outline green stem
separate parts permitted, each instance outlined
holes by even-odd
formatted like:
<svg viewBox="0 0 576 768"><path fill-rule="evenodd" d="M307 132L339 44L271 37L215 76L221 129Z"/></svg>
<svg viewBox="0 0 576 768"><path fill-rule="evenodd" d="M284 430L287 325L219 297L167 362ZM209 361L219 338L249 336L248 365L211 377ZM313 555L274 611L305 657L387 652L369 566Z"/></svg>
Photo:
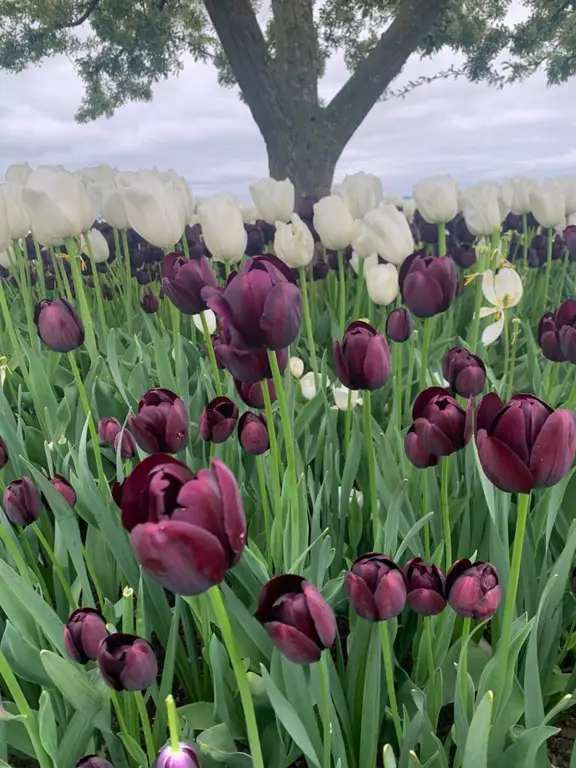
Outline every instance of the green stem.
<svg viewBox="0 0 576 768"><path fill-rule="evenodd" d="M125 273L125 278L126 282L125 289L125 300L127 324L128 333L131 333L132 317L132 281L130 256L126 230L122 230L121 235L123 250Z"/></svg>
<svg viewBox="0 0 576 768"><path fill-rule="evenodd" d="M318 365L313 330L311 317L309 296L308 289L308 284L306 278L306 270L303 266L300 270L300 284L302 296L303 318L307 337L311 367L316 381L318 372Z"/></svg>
<svg viewBox="0 0 576 768"><path fill-rule="evenodd" d="M528 231L527 214L522 214L522 229L523 263L523 268L525 274L528 268L528 252L529 248L528 237Z"/></svg>
<svg viewBox="0 0 576 768"><path fill-rule="evenodd" d="M209 359L211 364L215 387L217 395L222 395L222 386L212 341L204 311L200 315L204 336L207 347Z"/></svg>
<svg viewBox="0 0 576 768"><path fill-rule="evenodd" d="M329 681L326 651L320 659L318 666L321 696L321 713L323 736L323 753L322 768L330 768L331 764L331 737L332 733L331 718L331 711Z"/></svg>
<svg viewBox="0 0 576 768"><path fill-rule="evenodd" d="M20 538L21 543L30 564L30 566L34 572L41 590L44 595L49 596L50 594L40 571L37 560L31 548L30 543L24 531L22 531Z"/></svg>
<svg viewBox="0 0 576 768"><path fill-rule="evenodd" d="M350 443L351 435L352 404L352 390L348 390L347 403L347 408L345 414L345 447L347 452Z"/></svg>
<svg viewBox="0 0 576 768"><path fill-rule="evenodd" d="M344 251L338 251L338 262L339 304L338 319L340 332L340 336L344 334L346 319L346 284L344 262Z"/></svg>
<svg viewBox="0 0 576 768"><path fill-rule="evenodd" d="M209 598L229 656L235 676L243 708L253 768L264 768L262 752L253 702L243 663L226 610L219 587L215 586L208 591Z"/></svg>
<svg viewBox="0 0 576 768"><path fill-rule="evenodd" d="M19 279L21 295L24 301L24 306L29 336L30 336L30 343L33 347L38 341L38 336L35 332L32 310L32 289L30 283L27 256L20 248L18 241L15 240L13 245L19 272Z"/></svg>
<svg viewBox="0 0 576 768"><path fill-rule="evenodd" d="M501 397L505 398L506 394L510 353L510 337L508 319L505 311L503 314L504 326L504 338L503 342L504 346L504 368L500 386L500 391Z"/></svg>
<svg viewBox="0 0 576 768"><path fill-rule="evenodd" d="M272 408L272 404L267 380L261 381L261 389L263 397L270 445L270 452L272 483L272 508L276 516L282 518L283 515L280 483L281 469L278 444Z"/></svg>
<svg viewBox="0 0 576 768"><path fill-rule="evenodd" d="M406 389L404 405L404 411L409 413L412 400L412 390L414 377L415 357L414 350L416 345L417 333L416 331L409 340L408 355L409 360L408 363L408 373L406 383Z"/></svg>
<svg viewBox="0 0 576 768"><path fill-rule="evenodd" d="M438 224L438 252L440 257L446 256L446 223L442 222Z"/></svg>
<svg viewBox="0 0 576 768"><path fill-rule="evenodd" d="M265 480L262 456L257 456L256 459L257 472L259 485L260 498L264 519L266 546L267 562L269 573L272 573L273 559L271 533L271 526L270 513L268 499L268 493Z"/></svg>
<svg viewBox="0 0 576 768"><path fill-rule="evenodd" d="M139 715L142 726L147 753L150 765L152 766L156 758L156 751L150 723L143 696L141 691L134 692L134 694Z"/></svg>
<svg viewBox="0 0 576 768"><path fill-rule="evenodd" d="M37 270L40 282L41 292L43 298L46 297L46 289L44 268L44 264L42 260L40 245L35 237L33 237L34 246L35 250L37 265ZM26 249L25 240L24 242L24 249Z"/></svg>
<svg viewBox="0 0 576 768"><path fill-rule="evenodd" d="M190 255L189 248L185 233L183 233L181 239L181 244L182 250L187 259L190 259Z"/></svg>
<svg viewBox="0 0 576 768"><path fill-rule="evenodd" d="M403 376L403 349L402 344L396 342L394 346L394 380L396 392L395 398L396 402L396 416L398 433L401 434L402 428L402 392L403 384L402 380Z"/></svg>
<svg viewBox="0 0 576 768"><path fill-rule="evenodd" d="M423 616L424 624L424 628L426 643L426 647L430 682L434 680L435 666L433 647L433 640L431 623L432 617L430 616Z"/></svg>
<svg viewBox="0 0 576 768"><path fill-rule="evenodd" d="M62 587L72 611L77 605L72 594L66 578L58 561L54 552L38 526L37 523L33 523L32 528L50 560Z"/></svg>
<svg viewBox="0 0 576 768"><path fill-rule="evenodd" d="M470 342L471 351L475 354L479 341L480 317L480 310L482 302L483 293L482 288L483 279L482 274L486 267L484 256L481 252L479 252L478 261L478 273L475 279L476 285L474 303L474 312L472 320L472 332Z"/></svg>
<svg viewBox="0 0 576 768"><path fill-rule="evenodd" d="M424 322L424 332L422 350L421 364L419 382L420 391L425 390L426 385L428 358L431 340L432 328L432 322L431 318L427 318Z"/></svg>
<svg viewBox="0 0 576 768"><path fill-rule="evenodd" d="M365 280L364 279L364 259L359 258L358 268L357 289L354 306L353 316L353 320L359 320L363 293Z"/></svg>
<svg viewBox="0 0 576 768"><path fill-rule="evenodd" d="M427 515L429 510L428 497L428 489L427 485L428 475L428 471L426 468L422 470L422 515L423 517ZM431 556L430 525L430 521L426 520L424 527L424 546L425 558L428 562Z"/></svg>
<svg viewBox="0 0 576 768"><path fill-rule="evenodd" d="M85 328L86 340L86 344L90 357L93 362L97 359L98 355L96 342L92 320L84 289L83 280L78 262L76 243L71 237L65 241L71 267L72 275L76 293L79 304L81 317Z"/></svg>
<svg viewBox="0 0 576 768"><path fill-rule="evenodd" d="M449 482L450 456L446 456L441 461L441 503L442 519L445 543L445 563L446 571L452 565L452 552L450 524L449 505Z"/></svg>
<svg viewBox="0 0 576 768"><path fill-rule="evenodd" d="M569 410L574 410L576 403L576 381L575 381L572 388L570 395L565 406Z"/></svg>
<svg viewBox="0 0 576 768"><path fill-rule="evenodd" d="M466 617L463 622L463 626L461 640L461 646L459 666L460 680L460 697L463 710L467 718L468 674L468 649L471 621L470 617Z"/></svg>
<svg viewBox="0 0 576 768"><path fill-rule="evenodd" d="M551 228L547 228L547 256L545 272L545 277L543 297L543 301L540 314L542 314L546 308L550 283L552 264L553 242L553 238L554 230Z"/></svg>
<svg viewBox="0 0 576 768"><path fill-rule="evenodd" d="M177 714L175 703L173 696L170 694L166 699L166 703L171 750L175 755L180 751L180 731Z"/></svg>
<svg viewBox="0 0 576 768"><path fill-rule="evenodd" d="M391 645L387 620L378 622L380 633L385 672L385 676L388 696L394 726L399 746L402 746L403 737L394 684L394 675Z"/></svg>
<svg viewBox="0 0 576 768"><path fill-rule="evenodd" d="M378 503L378 495L376 481L376 468L372 426L371 401L371 392L367 390L364 393L363 405L364 429L368 462L369 478L369 492L375 550L378 551L378 544L380 536L380 527Z"/></svg>
<svg viewBox="0 0 576 768"><path fill-rule="evenodd" d="M116 691L112 690L110 694L111 696L111 701L115 712L119 727L121 732L129 736L130 736L122 711L118 698Z"/></svg>
<svg viewBox="0 0 576 768"><path fill-rule="evenodd" d="M508 382L505 389L504 400L507 402L510 398L512 394L514 386L514 379L517 344L517 339L519 331L514 331L515 318L512 319L513 328L511 340L511 352L508 369L509 373Z"/></svg>
<svg viewBox="0 0 576 768"><path fill-rule="evenodd" d="M18 357L23 368L23 373L27 379L27 371L25 367L24 356L22 353L19 341L15 331L14 325L10 313L2 281L0 281L0 306L5 323L13 349L13 355Z"/></svg>

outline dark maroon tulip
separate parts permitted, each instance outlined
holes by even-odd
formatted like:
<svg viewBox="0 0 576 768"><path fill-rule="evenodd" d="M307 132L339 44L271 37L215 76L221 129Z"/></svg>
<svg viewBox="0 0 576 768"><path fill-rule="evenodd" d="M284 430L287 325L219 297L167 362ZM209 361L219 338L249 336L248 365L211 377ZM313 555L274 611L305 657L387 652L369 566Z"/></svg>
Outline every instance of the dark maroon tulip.
<svg viewBox="0 0 576 768"><path fill-rule="evenodd" d="M81 346L84 341L85 335L84 327L74 308L66 299L59 298L54 300L43 299L36 305L34 319L41 340L52 350L58 352L69 352Z"/></svg>
<svg viewBox="0 0 576 768"><path fill-rule="evenodd" d="M194 474L183 464L167 455L156 454L143 460L125 480L122 495L122 523L129 532L131 545L137 559L144 569L166 589L184 595L198 594L221 582L228 571L240 560L245 546L246 524L240 493L234 476L228 467L220 461L214 460L211 467Z"/></svg>
<svg viewBox="0 0 576 768"><path fill-rule="evenodd" d="M219 366L229 371L233 378L249 384L254 384L272 376L268 355L266 349L248 349L232 344L225 344L220 341L215 348L215 355ZM275 352L279 368L282 373L288 361L288 348L284 348Z"/></svg>
<svg viewBox="0 0 576 768"><path fill-rule="evenodd" d="M101 440L104 444L112 446L117 435L122 430L122 426L116 418L112 417L106 417L100 419L98 423L98 434Z"/></svg>
<svg viewBox="0 0 576 768"><path fill-rule="evenodd" d="M314 263L312 267L312 276L314 281L323 280L327 278L330 271L330 267L325 261L319 261Z"/></svg>
<svg viewBox="0 0 576 768"><path fill-rule="evenodd" d="M71 614L64 628L64 643L66 651L69 657L78 663L83 664L97 660L101 641L109 635L104 617L96 610L92 608L79 608Z"/></svg>
<svg viewBox="0 0 576 768"><path fill-rule="evenodd" d="M140 305L143 311L148 314L153 314L157 312L159 308L160 303L158 297L153 293L151 289L147 288L144 291Z"/></svg>
<svg viewBox="0 0 576 768"><path fill-rule="evenodd" d="M502 231L505 233L511 231L522 233L523 227L522 216L517 214L509 213L503 222L502 227Z"/></svg>
<svg viewBox="0 0 576 768"><path fill-rule="evenodd" d="M100 644L98 655L98 664L101 676L108 686L117 691L141 691L146 689L155 682L158 672L158 664L156 655L150 643L143 638L128 634L117 633L107 635Z"/></svg>
<svg viewBox="0 0 576 768"><path fill-rule="evenodd" d="M261 382L253 384L248 384L237 379L233 379L237 391L240 397L245 404L252 408L263 409L265 406ZM277 398L272 378L265 379L272 404Z"/></svg>
<svg viewBox="0 0 576 768"><path fill-rule="evenodd" d="M3 506L7 517L13 524L24 527L36 521L40 516L42 509L42 499L40 493L32 481L28 476L23 476L22 478L11 482L7 485L3 495Z"/></svg>
<svg viewBox="0 0 576 768"><path fill-rule="evenodd" d="M117 506L121 508L122 504L123 490L125 481L120 482L114 482L111 487L111 494L113 499Z"/></svg>
<svg viewBox="0 0 576 768"><path fill-rule="evenodd" d="M2 438L0 438L0 471L7 464L9 457L8 449L6 444Z"/></svg>
<svg viewBox="0 0 576 768"><path fill-rule="evenodd" d="M314 195L307 195L297 198L295 205L295 211L302 220L309 224L312 224L314 216L314 206L318 201L318 197Z"/></svg>
<svg viewBox="0 0 576 768"><path fill-rule="evenodd" d="M113 764L103 758L99 757L95 755L88 755L83 758L76 764L75 768L114 768Z"/></svg>
<svg viewBox="0 0 576 768"><path fill-rule="evenodd" d="M126 459L132 458L136 456L137 450L136 441L132 433L127 430L129 429L124 429L124 431L117 434L114 439L113 446L114 452L117 452L119 444L121 440L121 446L120 450L121 458Z"/></svg>
<svg viewBox="0 0 576 768"><path fill-rule="evenodd" d="M77 500L76 492L68 480L62 474L56 474L50 481L51 485L62 495L70 507L74 507Z"/></svg>
<svg viewBox="0 0 576 768"><path fill-rule="evenodd" d="M563 239L567 248L570 261L576 261L576 225L570 225L563 231Z"/></svg>
<svg viewBox="0 0 576 768"><path fill-rule="evenodd" d="M247 412L242 415L238 424L238 435L241 446L247 452L254 455L260 455L266 452L269 447L269 437L266 419L264 414L256 414Z"/></svg>
<svg viewBox="0 0 576 768"><path fill-rule="evenodd" d="M143 286L148 285L152 279L149 272L146 268L141 270L136 273L136 278L138 283Z"/></svg>
<svg viewBox="0 0 576 768"><path fill-rule="evenodd" d="M388 379L390 371L390 356L387 342L384 336L380 334L370 325L362 321L353 321L346 330L342 342L333 341L333 358L338 378L346 387L352 390L374 390L383 386Z"/></svg>
<svg viewBox="0 0 576 768"><path fill-rule="evenodd" d="M545 357L554 362L568 362L576 364L576 299L567 299L555 312L545 313L539 323L538 332L538 338L540 346Z"/></svg>
<svg viewBox="0 0 576 768"><path fill-rule="evenodd" d="M350 571L345 574L345 589L350 602L354 610L360 617L373 622L384 621L399 615L404 607L407 595L407 583L403 571L392 559L383 554L377 553L366 553L355 560Z"/></svg>
<svg viewBox="0 0 576 768"><path fill-rule="evenodd" d="M203 256L199 259L190 260L177 253L171 253L166 256L162 263L162 284L165 294L176 307L185 314L194 315L207 310L207 305L201 294L204 288L218 290L217 278L207 258Z"/></svg>
<svg viewBox="0 0 576 768"><path fill-rule="evenodd" d="M405 307L398 307L390 312L387 318L386 325L386 334L389 339L398 343L402 343L408 340L412 334L413 326L411 314Z"/></svg>
<svg viewBox="0 0 576 768"><path fill-rule="evenodd" d="M143 395L139 402L137 416L128 416L128 423L139 447L147 453L151 454L159 452L176 453L183 449L187 444L189 435L189 424L188 411L183 401L176 394L166 389L156 388L150 390Z"/></svg>
<svg viewBox="0 0 576 768"><path fill-rule="evenodd" d="M414 224L418 232L418 236L414 238L416 242L418 240L427 245L433 245L438 243L438 225L428 222L423 218L418 209L416 209L414 215Z"/></svg>
<svg viewBox="0 0 576 768"><path fill-rule="evenodd" d="M454 563L446 575L445 589L449 604L458 615L483 621L493 616L497 611L501 597L501 591L497 572L493 565L480 561L473 564L467 559L463 559Z"/></svg>
<svg viewBox="0 0 576 768"><path fill-rule="evenodd" d="M185 742L181 742L179 746L179 752L173 752L170 743L162 749L153 767L154 768L202 768L196 750L192 744Z"/></svg>
<svg viewBox="0 0 576 768"><path fill-rule="evenodd" d="M576 567L574 567L572 571L571 580L571 586L573 594L576 595Z"/></svg>
<svg viewBox="0 0 576 768"><path fill-rule="evenodd" d="M416 252L408 257L402 264L399 271L399 280L401 293L403 301L411 312L417 317L426 318L439 314L447 310L455 299L458 284L457 273L454 261L449 257L436 257L428 256L421 252Z"/></svg>
<svg viewBox="0 0 576 768"><path fill-rule="evenodd" d="M238 417L238 408L228 397L220 396L214 399L205 407L200 416L198 427L201 438L205 441L216 443L222 443L226 441L234 431Z"/></svg>
<svg viewBox="0 0 576 768"><path fill-rule="evenodd" d="M261 621L276 647L291 661L298 664L309 664L319 661L322 651L333 646L336 634L336 620L332 609L324 599L317 588L298 575L284 574L271 579L264 585L259 598L257 617Z"/></svg>
<svg viewBox="0 0 576 768"><path fill-rule="evenodd" d="M408 586L407 600L412 610L422 615L435 615L441 612L446 604L444 584L445 580L442 571L434 565L426 563L421 558L417 557L409 561L405 567L405 574Z"/></svg>
<svg viewBox="0 0 576 768"><path fill-rule="evenodd" d="M234 342L239 346L260 348L264 347L274 350L283 349L294 341L300 328L302 312L302 299L300 291L294 281L290 268L276 256L269 254L250 258L243 264L239 273L229 280L222 294L214 287L203 288L202 295L211 309L226 319L234 332Z"/></svg>
<svg viewBox="0 0 576 768"><path fill-rule="evenodd" d="M462 269L466 269L474 265L477 259L475 249L471 244L463 243L451 249L449 254L457 266Z"/></svg>
<svg viewBox="0 0 576 768"><path fill-rule="evenodd" d="M408 459L417 467L422 468L435 465L441 457L449 455L465 446L471 437L470 413L461 408L447 390L437 387L430 387L418 395L413 407L413 423L405 437L405 448Z"/></svg>
<svg viewBox="0 0 576 768"><path fill-rule="evenodd" d="M452 393L466 398L478 396L484 388L486 379L486 371L485 366L481 358L460 347L453 347L442 357L442 375L449 383Z"/></svg>
<svg viewBox="0 0 576 768"><path fill-rule="evenodd" d="M568 410L554 410L546 403L530 394L517 394L506 404L494 393L490 393L482 399L476 411L476 440L480 462L486 475L495 486L506 492L528 493L534 488L553 486L570 471L576 452L576 415Z"/></svg>
<svg viewBox="0 0 576 768"><path fill-rule="evenodd" d="M247 233L247 243L245 251L247 256L256 256L264 253L265 249L265 235L262 227L256 224L257 225L245 225L245 229Z"/></svg>
<svg viewBox="0 0 576 768"><path fill-rule="evenodd" d="M475 241L475 237L469 230L463 215L459 212L454 219L447 223L446 228L449 233L454 236L454 238L458 243L471 244Z"/></svg>

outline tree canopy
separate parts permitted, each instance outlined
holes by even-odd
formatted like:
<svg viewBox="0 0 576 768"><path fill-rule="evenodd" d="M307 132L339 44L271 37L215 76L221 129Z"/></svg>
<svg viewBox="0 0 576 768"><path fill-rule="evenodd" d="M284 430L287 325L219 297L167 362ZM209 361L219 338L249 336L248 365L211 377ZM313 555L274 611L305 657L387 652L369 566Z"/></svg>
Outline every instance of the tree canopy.
<svg viewBox="0 0 576 768"><path fill-rule="evenodd" d="M55 54L67 54L85 85L85 95L76 115L81 123L110 115L126 102L152 99L154 83L181 71L184 54L216 65L222 86L238 85L266 141L272 174L295 174L302 191L310 191L315 183L325 186L344 147L378 99L403 94L434 79L456 76L501 87L543 69L552 85L563 82L576 73L576 2L555 0L319 0L0 0L0 68L16 73ZM393 82L412 53L431 56L446 46L459 54L458 64L395 90ZM328 59L338 52L342 53L352 75L329 105L319 103L318 84ZM313 160L320 149L324 163Z"/></svg>

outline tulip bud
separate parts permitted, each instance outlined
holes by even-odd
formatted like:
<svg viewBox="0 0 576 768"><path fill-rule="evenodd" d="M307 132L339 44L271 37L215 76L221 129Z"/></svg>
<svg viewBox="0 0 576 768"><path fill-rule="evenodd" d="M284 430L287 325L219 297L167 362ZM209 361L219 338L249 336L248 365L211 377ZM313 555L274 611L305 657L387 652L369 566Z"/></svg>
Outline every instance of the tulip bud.
<svg viewBox="0 0 576 768"><path fill-rule="evenodd" d="M263 414L255 414L250 412L246 412L241 416L238 426L238 435L241 446L247 452L254 455L260 455L266 452L269 447L269 437L266 419Z"/></svg>
<svg viewBox="0 0 576 768"><path fill-rule="evenodd" d="M304 364L303 360L297 357L290 357L289 362L289 366L291 374L296 378L300 378L304 372Z"/></svg>
<svg viewBox="0 0 576 768"><path fill-rule="evenodd" d="M374 390L383 386L389 377L390 369L390 358L388 346L385 337L380 334L369 324L361 321L355 321L349 325L345 332L342 342L333 341L333 358L338 378L347 388L355 390L363 389Z"/></svg>
<svg viewBox="0 0 576 768"><path fill-rule="evenodd" d="M360 617L373 622L384 621L399 615L402 611L406 602L407 590L406 579L403 572L393 560L383 554L375 553L368 553L355 560L350 571L345 574L345 589L353 609Z"/></svg>
<svg viewBox="0 0 576 768"><path fill-rule="evenodd" d="M96 610L91 608L79 608L71 614L64 628L64 642L66 651L69 657L78 663L83 664L97 660L101 641L109 635L104 617Z"/></svg>
<svg viewBox="0 0 576 768"><path fill-rule="evenodd" d="M363 399L359 396L359 392L351 390L343 386L339 387L333 385L332 390L334 398L334 408L343 411L354 408L358 405L362 405Z"/></svg>
<svg viewBox="0 0 576 768"><path fill-rule="evenodd" d="M147 689L156 679L158 672L158 664L155 652L149 642L142 638L130 634L117 633L107 635L101 642L98 653L98 664L101 676L106 684L117 691L141 691Z"/></svg>
<svg viewBox="0 0 576 768"><path fill-rule="evenodd" d="M216 197L199 206L198 211L204 242L215 259L234 263L238 263L242 258L245 252L247 243L247 236L239 208L231 200L220 197Z"/></svg>
<svg viewBox="0 0 576 768"><path fill-rule="evenodd" d="M426 222L435 224L450 222L458 213L458 192L457 183L447 175L423 179L414 186L413 195L418 210Z"/></svg>
<svg viewBox="0 0 576 768"><path fill-rule="evenodd" d="M412 314L422 318L427 318L446 311L454 301L458 283L455 265L450 257L441 258L428 256L421 252L417 252L408 257L401 266L399 272L399 282L402 299Z"/></svg>
<svg viewBox="0 0 576 768"><path fill-rule="evenodd" d="M177 395L167 389L158 388L150 390L143 395L139 402L137 416L130 415L128 419L129 425L139 447L147 453L151 454L159 452L177 453L184 448L188 441L189 433L189 425L188 412L185 404Z"/></svg>
<svg viewBox="0 0 576 768"><path fill-rule="evenodd" d="M414 240L406 217L393 205L382 205L368 213L364 219L364 223L373 240L377 253L388 262L395 265L400 265L414 250Z"/></svg>
<svg viewBox="0 0 576 768"><path fill-rule="evenodd" d="M383 192L381 180L376 176L372 174L360 171L354 174L345 176L343 182L332 186L331 194L340 196L354 219L362 219L370 211L376 208L383 201Z"/></svg>
<svg viewBox="0 0 576 768"><path fill-rule="evenodd" d="M292 214L292 221L288 224L283 224L280 220L276 224L276 232L274 242L274 250L277 256L283 260L290 267L296 269L307 266L312 260L314 253L314 240L309 228L300 218L297 214Z"/></svg>
<svg viewBox="0 0 576 768"><path fill-rule="evenodd" d="M204 409L201 414L198 425L199 434L204 441L216 443L221 443L226 441L230 436L234 430L238 417L238 408L229 398L221 396L212 400Z"/></svg>
<svg viewBox="0 0 576 768"><path fill-rule="evenodd" d="M499 202L499 185L485 182L461 191L461 208L467 227L472 234L478 236L489 236L495 231L500 229L502 219Z"/></svg>
<svg viewBox="0 0 576 768"><path fill-rule="evenodd" d="M98 434L102 442L107 445L113 445L115 439L118 433L121 431L122 427L120 423L116 418L110 417L106 417L99 420L98 425Z"/></svg>
<svg viewBox="0 0 576 768"><path fill-rule="evenodd" d="M426 563L420 558L416 557L409 561L405 568L405 574L408 586L407 600L412 610L422 615L435 615L441 612L447 603L444 594L444 576L437 566Z"/></svg>
<svg viewBox="0 0 576 768"><path fill-rule="evenodd" d="M398 343L402 343L408 340L412 333L413 327L410 311L403 307L398 307L390 312L387 318L386 325L386 334L390 340Z"/></svg>
<svg viewBox="0 0 576 768"><path fill-rule="evenodd" d="M258 605L257 617L268 633L276 647L291 661L298 664L308 664L319 661L323 650L332 646L336 635L336 621L334 613L317 588L298 575L284 574L269 580L262 589Z"/></svg>
<svg viewBox="0 0 576 768"><path fill-rule="evenodd" d="M316 375L311 371L302 376L299 382L302 395L306 400L312 400L316 396L317 392L317 388Z"/></svg>
<svg viewBox="0 0 576 768"><path fill-rule="evenodd" d="M446 390L438 387L430 387L418 395L413 406L413 423L405 438L405 448L408 459L419 468L435 465L440 457L447 456L464 447L470 439L470 421L467 414Z"/></svg>
<svg viewBox="0 0 576 768"><path fill-rule="evenodd" d="M215 347L215 354L217 362L231 374L233 378L251 384L255 384L265 379L273 377L270 363L266 349L249 349L229 343L220 342ZM288 361L288 347L277 350L276 355L280 372L284 371Z"/></svg>
<svg viewBox="0 0 576 768"><path fill-rule="evenodd" d="M136 456L137 448L135 439L131 432L126 429L116 435L113 442L113 449L116 454L119 444L121 440L120 454L122 459L129 459Z"/></svg>
<svg viewBox="0 0 576 768"><path fill-rule="evenodd" d="M535 184L530 190L529 196L530 208L540 226L548 228L554 228L560 224L564 225L565 221L565 203L563 194L559 184L555 181L551 180Z"/></svg>
<svg viewBox="0 0 576 768"><path fill-rule="evenodd" d="M122 502L123 489L125 481L121 482L123 483L114 482L111 487L111 494L113 499L117 506L121 508Z"/></svg>
<svg viewBox="0 0 576 768"><path fill-rule="evenodd" d="M314 213L313 224L325 248L337 251L347 248L351 243L354 230L354 220L342 198L336 195L323 198L314 205Z"/></svg>
<svg viewBox="0 0 576 768"><path fill-rule="evenodd" d="M77 496L75 490L66 478L60 474L56 474L50 481L51 485L62 495L70 507L74 507L77 500Z"/></svg>
<svg viewBox="0 0 576 768"><path fill-rule="evenodd" d="M265 252L265 237L263 229L260 225L249 225L245 224L245 230L247 234L247 242L245 251L247 256L252 256L259 255Z"/></svg>
<svg viewBox="0 0 576 768"><path fill-rule="evenodd" d="M476 263L477 259L475 248L472 245L464 243L450 249L449 255L458 267L462 269L466 269L472 266Z"/></svg>
<svg viewBox="0 0 576 768"><path fill-rule="evenodd" d="M538 329L538 338L539 344L545 357L554 362L562 362L567 361L576 365L576 299L567 299L556 311L544 314L540 321Z"/></svg>
<svg viewBox="0 0 576 768"><path fill-rule="evenodd" d="M190 260L177 253L171 253L166 256L162 263L162 284L165 294L180 311L186 314L195 315L206 310L208 306L201 295L202 289L206 287L218 290L218 283L216 275L207 258L203 256L198 260Z"/></svg>
<svg viewBox="0 0 576 768"><path fill-rule="evenodd" d="M34 319L41 340L52 350L58 352L70 352L83 344L85 336L84 327L74 308L66 299L59 298L54 300L43 299L36 305Z"/></svg>
<svg viewBox="0 0 576 768"><path fill-rule="evenodd" d="M501 597L501 591L497 571L491 564L479 561L473 564L467 559L462 559L453 564L446 576L446 593L449 604L458 615L483 621L493 616L497 611Z"/></svg>
<svg viewBox="0 0 576 768"><path fill-rule="evenodd" d="M180 742L178 752L173 751L171 745L166 745L161 751L154 765L154 768L202 768L194 746L186 742Z"/></svg>
<svg viewBox="0 0 576 768"><path fill-rule="evenodd" d="M387 306L395 300L399 293L398 272L394 264L379 264L365 273L365 279L367 290L369 297L376 305L383 306Z"/></svg>
<svg viewBox="0 0 576 768"><path fill-rule="evenodd" d="M4 468L8 462L9 456L8 449L6 444L2 438L0 438L0 470Z"/></svg>
<svg viewBox="0 0 576 768"><path fill-rule="evenodd" d="M483 361L463 348L453 347L444 356L442 360L442 375L449 383L452 392L466 398L477 396L484 389L486 378L486 370Z"/></svg>
<svg viewBox="0 0 576 768"><path fill-rule="evenodd" d="M15 525L24 527L36 521L40 516L42 509L42 499L40 493L29 477L23 476L21 479L13 481L7 485L3 495L3 504L4 510L9 520Z"/></svg>
<svg viewBox="0 0 576 768"><path fill-rule="evenodd" d="M140 305L143 311L147 314L153 314L157 312L160 305L159 298L153 293L151 289L147 288L144 291Z"/></svg>
<svg viewBox="0 0 576 768"><path fill-rule="evenodd" d="M249 186L251 195L259 213L259 217L269 224L282 223L288 222L291 218L294 210L295 200L295 191L294 186L288 177L281 182L271 178L264 178Z"/></svg>
<svg viewBox="0 0 576 768"><path fill-rule="evenodd" d="M234 378L234 383L239 396L246 405L252 408L263 409L265 405L262 389L262 382L255 384L249 384L242 382ZM266 384L270 397L271 403L276 402L276 392L274 387L273 380L270 378L264 380Z"/></svg>
<svg viewBox="0 0 576 768"><path fill-rule="evenodd" d="M75 768L115 768L110 762L103 758L99 757L95 755L88 755L83 758L76 764Z"/></svg>

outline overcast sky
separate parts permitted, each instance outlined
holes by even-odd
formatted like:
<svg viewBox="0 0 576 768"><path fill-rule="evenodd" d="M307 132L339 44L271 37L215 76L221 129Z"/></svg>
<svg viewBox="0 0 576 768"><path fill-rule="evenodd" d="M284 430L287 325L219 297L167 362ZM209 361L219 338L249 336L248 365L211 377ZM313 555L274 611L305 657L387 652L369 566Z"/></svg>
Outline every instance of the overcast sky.
<svg viewBox="0 0 576 768"><path fill-rule="evenodd" d="M82 97L82 85L68 60L61 56L16 76L0 73L0 179L9 164L26 160L33 165L60 163L71 169L105 163L125 169L148 167L173 168L186 177L197 195L206 196L225 189L246 198L248 183L268 174L264 145L247 107L239 100L236 91L219 88L213 68L188 61L181 75L156 85L153 103L124 106L113 118L85 125L76 124L73 117ZM537 75L525 83L498 91L461 81L441 81L418 89L405 99L377 104L345 150L337 169L336 180L359 169L379 174L387 192L409 193L414 182L424 176L449 171L463 184L510 175L554 176L576 171L576 79L560 87L547 88L544 76ZM429 61L410 60L397 83L437 71L456 61L449 52ZM322 85L322 95L329 98L348 77L343 62L337 58L331 60Z"/></svg>

